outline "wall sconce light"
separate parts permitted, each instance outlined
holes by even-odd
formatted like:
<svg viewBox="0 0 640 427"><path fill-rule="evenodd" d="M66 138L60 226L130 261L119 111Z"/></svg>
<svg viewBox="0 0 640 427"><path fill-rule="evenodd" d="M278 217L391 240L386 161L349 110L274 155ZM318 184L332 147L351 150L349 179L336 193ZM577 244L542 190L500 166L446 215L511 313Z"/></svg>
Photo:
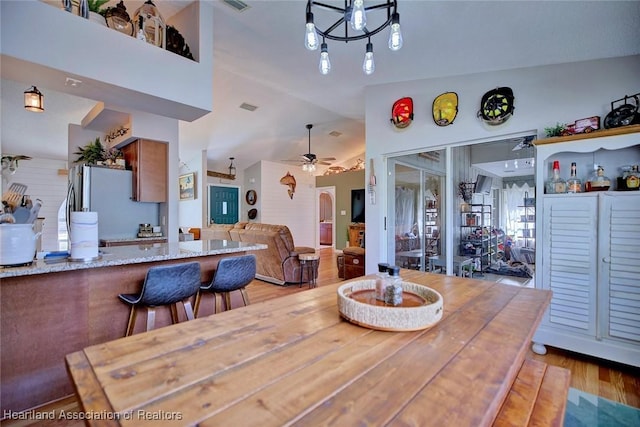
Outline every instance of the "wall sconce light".
<svg viewBox="0 0 640 427"><path fill-rule="evenodd" d="M29 111L34 112L44 112L44 98L42 93L33 85L31 88L24 92L24 108Z"/></svg>
<svg viewBox="0 0 640 427"><path fill-rule="evenodd" d="M220 178L230 180L235 180L236 176L236 168L233 163L234 157L229 158L231 162L228 168L229 172L230 173L224 173L212 171L207 171L207 176Z"/></svg>

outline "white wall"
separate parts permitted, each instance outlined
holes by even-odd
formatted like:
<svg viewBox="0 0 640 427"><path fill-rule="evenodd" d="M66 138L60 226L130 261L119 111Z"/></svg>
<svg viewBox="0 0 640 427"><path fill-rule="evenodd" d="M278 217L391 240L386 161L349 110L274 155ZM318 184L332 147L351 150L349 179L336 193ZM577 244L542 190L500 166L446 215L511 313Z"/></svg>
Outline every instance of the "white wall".
<svg viewBox="0 0 640 427"><path fill-rule="evenodd" d="M262 223L287 225L291 232L296 246L303 246L316 247L316 239L317 217L315 195L315 177L306 172L302 171L301 167L266 161L261 161L261 185L258 193L259 213ZM296 186L293 200L289 196L287 191L288 186L280 184L280 180L288 171L296 178Z"/></svg>
<svg viewBox="0 0 640 427"><path fill-rule="evenodd" d="M2 173L7 188L13 183L21 183L27 186L26 194L34 201L38 199L42 200L42 206L37 217L45 219L41 238L42 244L42 250L49 251L63 249L58 247L57 222L58 211L66 196L68 179L66 174L59 174L58 170L67 171L67 165L66 161L38 158L27 160L19 161L15 174Z"/></svg>
<svg viewBox="0 0 640 427"><path fill-rule="evenodd" d="M469 141L480 142L498 139L537 129L539 139L544 136L544 128L555 124L571 122L581 118L597 115L603 117L610 111L611 101L640 92L640 56L633 56L584 62L544 66L414 81L368 87L366 91L366 164L369 169L369 159L374 158L377 175L378 204L366 208L367 273L374 273L376 264L387 260L386 250L387 240L384 230L384 219L387 206L387 177L381 172L386 170L386 156L421 151L427 148L454 145ZM515 109L513 117L503 125L491 127L482 124L476 116L482 95L497 86L508 86L513 89L515 97ZM446 128L435 125L431 116L431 106L434 98L445 91L455 91L459 97L459 113L454 123ZM414 121L408 128L398 131L389 123L390 111L394 101L405 96L412 96L414 104ZM370 170L365 173L368 179Z"/></svg>

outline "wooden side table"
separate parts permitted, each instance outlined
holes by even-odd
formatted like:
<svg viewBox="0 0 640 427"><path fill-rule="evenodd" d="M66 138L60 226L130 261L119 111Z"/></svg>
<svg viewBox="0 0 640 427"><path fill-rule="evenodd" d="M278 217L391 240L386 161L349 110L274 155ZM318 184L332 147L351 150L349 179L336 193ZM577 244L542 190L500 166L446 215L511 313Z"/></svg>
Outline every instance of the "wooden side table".
<svg viewBox="0 0 640 427"><path fill-rule="evenodd" d="M298 256L300 263L300 282L299 287L301 287L303 282L303 277L304 269L306 268L308 273L307 273L309 280L309 288L316 288L316 273L318 266L320 256L316 253L306 253L304 254L299 254Z"/></svg>

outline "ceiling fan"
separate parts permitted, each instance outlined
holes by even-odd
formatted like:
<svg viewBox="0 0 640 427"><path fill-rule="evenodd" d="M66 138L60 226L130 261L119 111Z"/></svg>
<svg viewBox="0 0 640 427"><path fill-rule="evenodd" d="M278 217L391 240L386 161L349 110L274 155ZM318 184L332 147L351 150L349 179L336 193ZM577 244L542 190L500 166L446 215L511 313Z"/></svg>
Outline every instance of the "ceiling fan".
<svg viewBox="0 0 640 427"><path fill-rule="evenodd" d="M313 126L312 124L307 124L306 127L308 130L308 153L300 155L300 159L288 160L284 161L291 162L295 162L302 163L302 167L304 171L313 172L317 164L322 165L331 165L330 161L337 160L333 157L318 158L315 153L311 153L311 130Z"/></svg>
<svg viewBox="0 0 640 427"><path fill-rule="evenodd" d="M533 141L535 138L535 136L528 136L526 137L519 138L515 138L511 141L518 143L512 149L512 151L516 151L520 150L524 148L528 148L533 147Z"/></svg>

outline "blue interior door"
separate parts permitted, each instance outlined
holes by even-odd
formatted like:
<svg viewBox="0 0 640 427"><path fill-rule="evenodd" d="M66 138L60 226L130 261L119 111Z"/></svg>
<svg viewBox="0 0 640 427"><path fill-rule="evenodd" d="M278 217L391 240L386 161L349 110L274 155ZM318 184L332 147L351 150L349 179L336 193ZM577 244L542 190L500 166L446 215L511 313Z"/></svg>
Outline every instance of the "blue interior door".
<svg viewBox="0 0 640 427"><path fill-rule="evenodd" d="M239 188L228 187L210 186L209 189L209 203L210 223L225 224L233 224L239 221Z"/></svg>

